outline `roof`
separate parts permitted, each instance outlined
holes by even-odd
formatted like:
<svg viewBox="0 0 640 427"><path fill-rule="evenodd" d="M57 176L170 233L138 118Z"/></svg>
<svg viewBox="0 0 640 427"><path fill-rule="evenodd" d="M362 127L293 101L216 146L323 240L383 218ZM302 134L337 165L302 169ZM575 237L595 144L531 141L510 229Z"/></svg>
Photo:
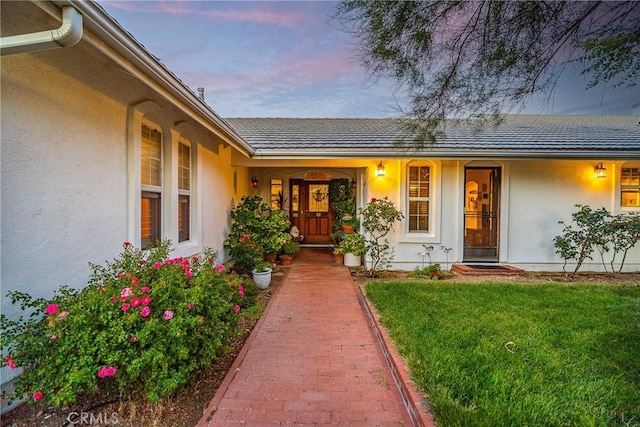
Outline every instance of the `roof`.
<svg viewBox="0 0 640 427"><path fill-rule="evenodd" d="M229 118L225 119L255 150L255 157L340 157L344 158L394 156L462 157L510 157L585 158L589 157L608 158L640 158L640 116L630 116L509 115L497 128L491 125L477 132L468 123L447 128L444 137L420 150L399 147L397 142L409 136L399 120L391 119L345 119L341 118L323 119L275 118Z"/></svg>

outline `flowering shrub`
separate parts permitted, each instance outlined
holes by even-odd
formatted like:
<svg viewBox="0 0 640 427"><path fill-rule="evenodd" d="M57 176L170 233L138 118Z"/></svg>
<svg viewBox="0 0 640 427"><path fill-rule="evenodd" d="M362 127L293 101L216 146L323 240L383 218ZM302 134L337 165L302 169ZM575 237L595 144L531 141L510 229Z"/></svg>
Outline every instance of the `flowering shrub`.
<svg viewBox="0 0 640 427"><path fill-rule="evenodd" d="M422 269L417 267L415 270L409 273L409 276L413 278L426 278L434 280L441 280L446 278L446 272L442 271L440 264L436 263L423 268Z"/></svg>
<svg viewBox="0 0 640 427"><path fill-rule="evenodd" d="M32 400L61 405L74 402L79 394L109 390L143 392L151 402L172 393L191 378L198 369L211 364L224 350L225 340L234 330L240 309L254 305L256 289L253 284L213 263L217 253L207 249L202 258L168 258L171 243L166 241L145 253L126 243L120 256L105 266L92 265L92 274L88 285L80 291L62 286L50 300L34 298L23 292L9 292L12 302L33 311L28 318L11 321L1 315L1 345L6 350L4 364L10 368L24 368L23 374L17 379L15 393L9 398L20 398L26 393Z"/></svg>

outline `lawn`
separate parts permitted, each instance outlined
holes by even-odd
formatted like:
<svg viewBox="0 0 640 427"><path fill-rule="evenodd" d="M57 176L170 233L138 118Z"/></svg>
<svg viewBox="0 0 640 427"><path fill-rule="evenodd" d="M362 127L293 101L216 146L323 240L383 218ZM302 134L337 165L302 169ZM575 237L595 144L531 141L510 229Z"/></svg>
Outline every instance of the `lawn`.
<svg viewBox="0 0 640 427"><path fill-rule="evenodd" d="M486 283L478 284L392 281L367 283L366 291L400 352L406 359L414 382L426 395L439 426L581 426L640 425L640 286L565 284L542 285Z"/></svg>

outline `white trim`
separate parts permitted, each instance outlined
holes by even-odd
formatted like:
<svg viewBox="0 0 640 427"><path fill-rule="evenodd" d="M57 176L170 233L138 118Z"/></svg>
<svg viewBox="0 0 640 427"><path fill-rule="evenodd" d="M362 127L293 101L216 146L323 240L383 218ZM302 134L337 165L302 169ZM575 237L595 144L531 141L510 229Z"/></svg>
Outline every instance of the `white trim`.
<svg viewBox="0 0 640 427"><path fill-rule="evenodd" d="M439 243L441 238L441 220L442 214L441 181L440 176L442 172L441 162L427 159L408 159L400 162L400 191L401 211L406 212L405 217L401 222L399 243ZM410 232L408 229L409 218L408 217L409 207L408 188L407 190L408 170L408 166L429 166L430 170L429 189L429 228L427 232Z"/></svg>

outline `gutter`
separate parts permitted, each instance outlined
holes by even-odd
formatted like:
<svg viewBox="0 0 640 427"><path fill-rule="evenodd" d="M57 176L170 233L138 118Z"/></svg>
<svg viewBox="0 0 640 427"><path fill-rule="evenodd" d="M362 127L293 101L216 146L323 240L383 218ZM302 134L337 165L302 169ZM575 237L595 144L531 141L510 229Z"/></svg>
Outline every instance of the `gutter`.
<svg viewBox="0 0 640 427"><path fill-rule="evenodd" d="M62 25L57 29L5 37L0 38L0 55L3 55L52 49L72 46L78 43L82 39L83 33L83 22L82 15L73 7L65 5L62 9Z"/></svg>
<svg viewBox="0 0 640 427"><path fill-rule="evenodd" d="M86 30L85 40L97 49L137 77L154 90L158 89L145 80L150 80L173 97L172 102L180 109L195 119L202 125L225 141L229 145L233 147L248 157L252 156L255 152L254 148L246 141L189 88L167 68L129 33L124 29L96 3L92 1L60 0L51 0L54 5L61 7L72 6L80 11L84 18L84 25Z"/></svg>

